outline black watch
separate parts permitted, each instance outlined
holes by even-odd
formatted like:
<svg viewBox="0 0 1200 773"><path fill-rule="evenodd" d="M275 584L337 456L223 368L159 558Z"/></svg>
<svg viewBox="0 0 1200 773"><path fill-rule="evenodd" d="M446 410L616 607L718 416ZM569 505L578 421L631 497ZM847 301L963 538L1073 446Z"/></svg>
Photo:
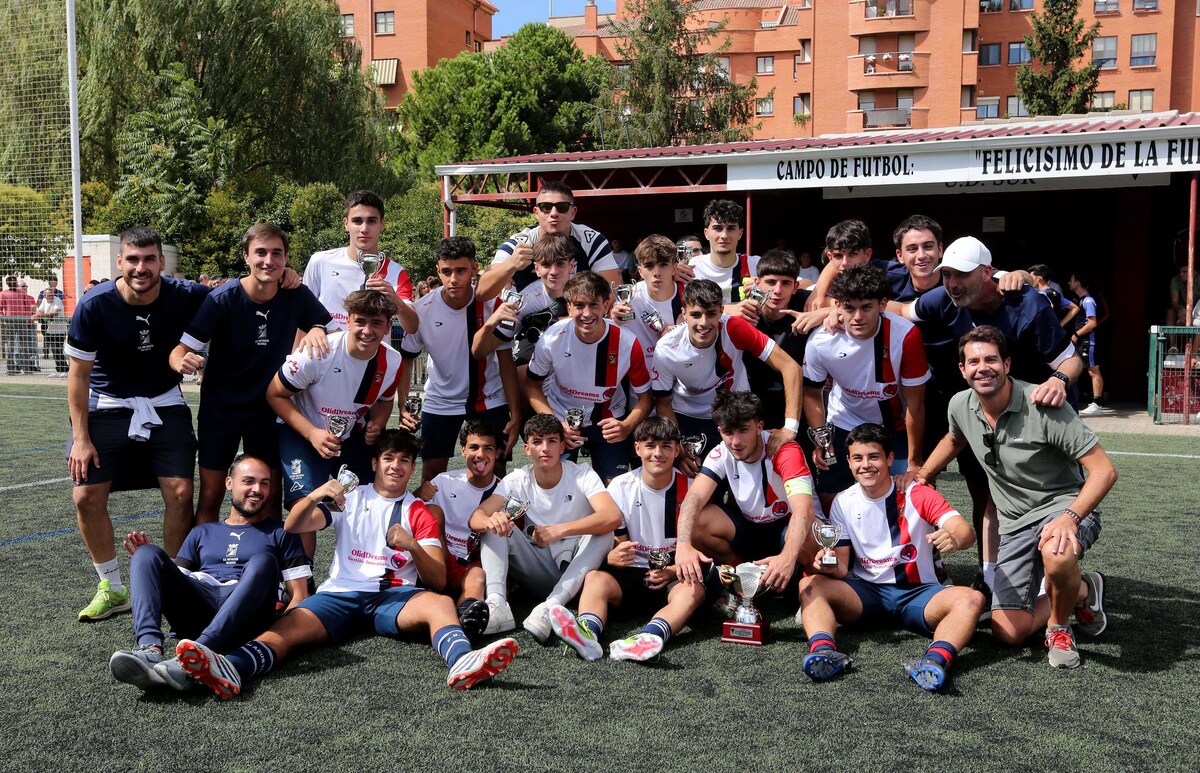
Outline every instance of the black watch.
<svg viewBox="0 0 1200 773"><path fill-rule="evenodd" d="M1064 386L1069 388L1070 384L1070 378L1065 374L1061 372L1056 370L1051 375L1051 377L1059 379L1064 383Z"/></svg>

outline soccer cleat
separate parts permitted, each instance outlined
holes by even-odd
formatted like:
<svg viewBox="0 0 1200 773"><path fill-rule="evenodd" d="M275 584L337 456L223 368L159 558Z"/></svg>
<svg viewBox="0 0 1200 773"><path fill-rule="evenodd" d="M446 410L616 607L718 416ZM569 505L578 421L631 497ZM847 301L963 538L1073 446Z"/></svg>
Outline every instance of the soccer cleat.
<svg viewBox="0 0 1200 773"><path fill-rule="evenodd" d="M154 670L167 686L177 691L185 691L191 688L192 682L177 657L154 664Z"/></svg>
<svg viewBox="0 0 1200 773"><path fill-rule="evenodd" d="M1074 609L1078 632L1090 636L1097 636L1105 630L1107 625L1107 619L1103 608L1104 596L1104 576L1099 572L1084 572L1081 577L1087 588L1086 600Z"/></svg>
<svg viewBox="0 0 1200 773"><path fill-rule="evenodd" d="M142 644L131 650L116 651L111 657L109 664L112 675L119 681L132 685L145 690L167 684L154 668L163 661L161 649L150 645Z"/></svg>
<svg viewBox="0 0 1200 773"><path fill-rule="evenodd" d="M92 622L105 619L113 615L131 610L130 596L128 588L124 588L120 591L114 591L110 589L110 580L99 580L96 593L92 600L78 615L78 621L83 622Z"/></svg>
<svg viewBox="0 0 1200 773"><path fill-rule="evenodd" d="M1077 668L1080 664L1080 657L1076 647L1073 634L1069 626L1049 626L1046 631L1045 646L1049 649L1048 658L1050 666L1057 668Z"/></svg>
<svg viewBox="0 0 1200 773"><path fill-rule="evenodd" d="M467 690L479 683L488 680L508 667L520 649L513 638L505 638L479 649L470 652L460 658L450 670L447 680L448 688L459 690Z"/></svg>
<svg viewBox="0 0 1200 773"><path fill-rule="evenodd" d="M584 660L595 661L603 658L603 649L588 627L579 623L573 614L562 605L554 604L549 607L547 612L552 629L558 637L577 652Z"/></svg>
<svg viewBox="0 0 1200 773"><path fill-rule="evenodd" d="M611 642L609 651L611 659L643 662L655 657L660 654L664 646L662 638L654 634L642 632L622 640Z"/></svg>
<svg viewBox="0 0 1200 773"><path fill-rule="evenodd" d="M904 664L904 668L907 674L921 687L930 692L939 692L944 685L946 676L945 668L939 663L931 658L924 657Z"/></svg>
<svg viewBox="0 0 1200 773"><path fill-rule="evenodd" d="M472 639L484 633L488 625L490 617L489 605L484 601L473 598L467 598L457 608L460 625L467 636Z"/></svg>
<svg viewBox="0 0 1200 773"><path fill-rule="evenodd" d="M511 607L505 598L497 594L492 594L485 599L489 610L489 619L483 630L483 634L492 634L510 631L516 628L515 620Z"/></svg>
<svg viewBox="0 0 1200 773"><path fill-rule="evenodd" d="M1103 410L1101 406L1095 402L1093 402L1079 411L1079 416L1093 416L1102 414Z"/></svg>
<svg viewBox="0 0 1200 773"><path fill-rule="evenodd" d="M823 649L809 653L804 659L802 666L805 673L815 682L825 681L837 675L847 668L852 661L849 656L831 649Z"/></svg>
<svg viewBox="0 0 1200 773"><path fill-rule="evenodd" d="M207 686L221 699L232 699L241 693L241 678L228 659L197 642L187 639L182 639L177 646L176 651L180 665L189 676Z"/></svg>
<svg viewBox="0 0 1200 773"><path fill-rule="evenodd" d="M550 601L543 601L533 608L530 614L523 622L523 628L533 636L538 643L545 644L553 632L548 612L551 605Z"/></svg>

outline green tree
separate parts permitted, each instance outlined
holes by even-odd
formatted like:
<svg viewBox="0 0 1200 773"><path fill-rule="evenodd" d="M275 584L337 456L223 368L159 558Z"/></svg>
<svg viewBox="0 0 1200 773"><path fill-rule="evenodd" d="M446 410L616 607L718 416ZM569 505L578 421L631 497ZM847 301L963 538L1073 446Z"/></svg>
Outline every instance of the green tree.
<svg viewBox="0 0 1200 773"><path fill-rule="evenodd" d="M758 82L753 77L747 84L733 82L719 59L730 49L731 39L725 34L726 20L712 25L700 19L694 5L673 0L627 0L625 16L614 24L617 37L616 50L622 61L612 81L614 89L600 104L608 144L622 144L623 139L634 145L668 145L749 140L758 126L754 121ZM773 97L773 90L763 97Z"/></svg>
<svg viewBox="0 0 1200 773"><path fill-rule="evenodd" d="M22 274L44 279L50 270L60 265L63 252L67 246L67 233L46 226L55 220L55 206L46 193L27 186L17 186L0 183L0 246L0 274Z"/></svg>
<svg viewBox="0 0 1200 773"><path fill-rule="evenodd" d="M1099 64L1090 61L1091 45L1100 28L1099 21L1087 26L1079 14L1079 0L1044 0L1043 11L1031 14L1032 32L1024 38L1031 60L1021 65L1016 75L1017 91L1030 115L1057 115L1086 112L1098 84Z"/></svg>

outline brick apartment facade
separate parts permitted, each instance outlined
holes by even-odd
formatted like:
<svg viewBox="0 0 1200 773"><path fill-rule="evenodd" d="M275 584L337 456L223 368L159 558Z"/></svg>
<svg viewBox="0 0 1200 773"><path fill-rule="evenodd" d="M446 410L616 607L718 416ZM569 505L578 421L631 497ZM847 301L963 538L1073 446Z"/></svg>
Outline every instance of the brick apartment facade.
<svg viewBox="0 0 1200 773"><path fill-rule="evenodd" d="M498 8L485 0L338 0L345 35L356 39L361 47L363 68L372 70L375 81L385 97L389 109L394 109L410 85L413 72L436 65L441 59L454 57L463 51L480 51L492 38L492 18Z"/></svg>
<svg viewBox="0 0 1200 773"><path fill-rule="evenodd" d="M900 127L920 128L958 125L966 121L1026 114L1016 95L1015 74L1024 53L1023 36L1030 31L1030 11L1042 8L1038 0L693 0L702 21L726 21L732 44L725 63L736 82L759 78L759 140ZM1200 3L1171 0L1082 0L1081 15L1102 25L1094 56L1105 61L1093 107L1151 111L1200 109L1200 63L1196 44ZM602 15L590 4L583 15L549 20L572 36L585 54L599 54L619 65L610 15ZM626 0L618 0L616 18L624 15Z"/></svg>

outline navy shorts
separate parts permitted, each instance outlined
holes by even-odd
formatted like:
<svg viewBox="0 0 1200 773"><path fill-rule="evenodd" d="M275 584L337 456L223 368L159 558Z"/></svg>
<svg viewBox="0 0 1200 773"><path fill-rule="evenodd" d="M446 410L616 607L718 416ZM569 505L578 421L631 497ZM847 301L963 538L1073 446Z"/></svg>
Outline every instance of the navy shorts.
<svg viewBox="0 0 1200 773"><path fill-rule="evenodd" d="M866 581L850 574L843 579L856 593L863 607L862 616L857 624L864 627L883 625L899 625L911 632L932 637L933 633L926 621L924 611L930 600L938 593L952 586L929 583L912 585L879 584Z"/></svg>
<svg viewBox="0 0 1200 773"><path fill-rule="evenodd" d="M612 443L604 441L601 428L597 425L589 425L580 431L585 440L583 447L591 454L593 468L606 482L632 469L632 463L636 456L633 449L633 433L623 441ZM576 449L562 455L565 460L576 461L580 449Z"/></svg>
<svg viewBox="0 0 1200 773"><path fill-rule="evenodd" d="M503 429L511 417L507 406L499 406L476 414L454 415L440 415L422 411L420 427L423 444L421 459L445 459L454 455L461 428L467 418L476 418L484 421L491 425L497 433L497 442L501 449L508 441ZM504 459L511 460L511 452Z"/></svg>
<svg viewBox="0 0 1200 773"><path fill-rule="evenodd" d="M833 448L838 461L827 470L822 470L811 464L815 480L815 491L820 493L837 494L854 485L855 481L848 465L846 442L850 431L835 426L834 431ZM908 449L906 432L893 432L893 443L894 461L890 472L897 475L907 468Z"/></svg>
<svg viewBox="0 0 1200 773"><path fill-rule="evenodd" d="M194 478L196 458L196 439L193 431L191 411L187 404L156 408L163 426L151 430L149 439L144 442L129 438L129 427L133 414L132 410L123 408L95 410L88 412L88 430L90 439L99 457L100 465L89 464L86 482L77 485L91 485L111 482L130 473L137 473L135 467L147 471L143 481L139 475L136 486L130 478L130 486L114 486L114 490L157 487L157 478ZM73 434L69 434L67 445L68 456L73 442Z"/></svg>
<svg viewBox="0 0 1200 773"><path fill-rule="evenodd" d="M735 533L732 543L732 548L742 561L755 561L779 554L784 544L790 518L784 518L766 523L760 523L748 520L741 512L739 507L734 503L723 503L719 505L734 524Z"/></svg>
<svg viewBox="0 0 1200 773"><path fill-rule="evenodd" d="M400 634L396 624L396 618L411 597L425 590L414 586L403 586L376 592L317 592L295 605L312 612L321 622L330 638L335 644L340 643L370 623L378 635L397 638Z"/></svg>
<svg viewBox="0 0 1200 773"><path fill-rule="evenodd" d="M336 474L341 465L345 464L360 478L360 485L369 485L373 482L374 474L371 467L371 450L365 443L361 429L357 428L342 442L341 455L330 459L323 458L310 443L287 425L278 425L279 451L283 475L283 504L288 506L311 493Z"/></svg>
<svg viewBox="0 0 1200 773"><path fill-rule="evenodd" d="M241 424L228 424L212 417L208 412L201 410L198 425L199 466L204 469L215 470L227 470L238 453L239 447L248 455L261 459L273 469L279 469L280 463L278 424L273 417L265 421L258 421Z"/></svg>

